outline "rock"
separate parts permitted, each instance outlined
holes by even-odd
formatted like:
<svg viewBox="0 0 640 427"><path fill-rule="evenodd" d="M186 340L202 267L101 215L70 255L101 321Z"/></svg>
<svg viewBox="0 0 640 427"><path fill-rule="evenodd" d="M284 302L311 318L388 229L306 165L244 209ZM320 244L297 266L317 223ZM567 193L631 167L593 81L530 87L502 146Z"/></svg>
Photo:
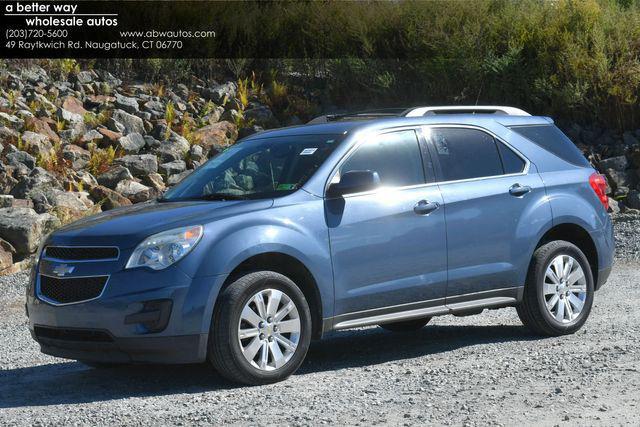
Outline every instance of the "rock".
<svg viewBox="0 0 640 427"><path fill-rule="evenodd" d="M240 139L263 131L265 130L261 126L253 125L252 126L240 128L238 132L238 138Z"/></svg>
<svg viewBox="0 0 640 427"><path fill-rule="evenodd" d="M54 208L57 216L66 223L76 220L86 215L93 206L93 202L88 197L88 193L84 192L76 192L55 190L50 193L48 200Z"/></svg>
<svg viewBox="0 0 640 427"><path fill-rule="evenodd" d="M106 95L88 95L85 99L85 103L88 108L98 108L106 106L111 103L115 102L115 97Z"/></svg>
<svg viewBox="0 0 640 427"><path fill-rule="evenodd" d="M183 172L169 177L167 184L170 186L172 186L178 183L193 172L193 170L187 170Z"/></svg>
<svg viewBox="0 0 640 427"><path fill-rule="evenodd" d="M53 147L49 140L49 137L46 135L33 132L29 131L25 131L22 135L22 140L25 147L27 151L36 155L45 156L49 155Z"/></svg>
<svg viewBox="0 0 640 427"><path fill-rule="evenodd" d="M51 120L49 119L45 120L37 118L29 118L25 120L25 128L30 130L35 133L40 134L47 136L52 143L56 143L60 142L60 138L56 132L54 131L49 123Z"/></svg>
<svg viewBox="0 0 640 427"><path fill-rule="evenodd" d="M36 167L36 159L28 153L24 151L16 151L18 152L13 152L6 155L6 158L9 164L12 165L19 163L24 165L31 170Z"/></svg>
<svg viewBox="0 0 640 427"><path fill-rule="evenodd" d="M138 117L119 109L113 111L111 119L112 120L122 125L124 130L123 134L126 135L133 133L145 134L146 133L143 120Z"/></svg>
<svg viewBox="0 0 640 427"><path fill-rule="evenodd" d="M63 108L58 108L57 112L57 116L59 120L63 120L68 123L73 127L79 125L84 124L84 119L82 115L70 111Z"/></svg>
<svg viewBox="0 0 640 427"><path fill-rule="evenodd" d="M0 172L0 198L7 194L11 192L14 187L19 181L12 177L9 173L5 172Z"/></svg>
<svg viewBox="0 0 640 427"><path fill-rule="evenodd" d="M81 138L79 142L80 144L85 145L91 143L97 143L103 140L103 134L102 134L97 130L93 129L85 133Z"/></svg>
<svg viewBox="0 0 640 427"><path fill-rule="evenodd" d="M232 123L225 121L206 126L195 131L193 135L193 142L203 147L204 151L209 157L220 152L234 143L238 136L237 127Z"/></svg>
<svg viewBox="0 0 640 427"><path fill-rule="evenodd" d="M612 198L608 198L609 210L609 211L612 215L616 215L620 213L621 210L619 204L616 200Z"/></svg>
<svg viewBox="0 0 640 427"><path fill-rule="evenodd" d="M85 168L88 164L91 157L91 153L87 150L74 144L69 144L63 147L62 152L63 158L69 161L70 165L73 170L79 170Z"/></svg>
<svg viewBox="0 0 640 427"><path fill-rule="evenodd" d="M633 171L629 170L618 171L610 168L605 170L605 174L608 182L611 186L616 197L626 195L629 191L629 189L634 187L637 183L638 179L636 175Z"/></svg>
<svg viewBox="0 0 640 427"><path fill-rule="evenodd" d="M41 167L35 167L28 176L21 177L16 185L11 191L11 195L17 198L22 199L30 198L30 194L32 190L37 189L40 191L46 191L52 189L58 189L62 190L62 186L56 178Z"/></svg>
<svg viewBox="0 0 640 427"><path fill-rule="evenodd" d="M106 128L101 127L96 129L103 137L103 139L106 143L106 145L111 145L117 143L118 140L123 136L122 133L113 131Z"/></svg>
<svg viewBox="0 0 640 427"><path fill-rule="evenodd" d="M93 76L91 72L87 71L81 71L75 75L76 80L80 83L83 84L88 84L92 82L93 80Z"/></svg>
<svg viewBox="0 0 640 427"><path fill-rule="evenodd" d="M146 145L145 140L140 133L134 132L122 137L118 141L118 145L128 154L135 154Z"/></svg>
<svg viewBox="0 0 640 427"><path fill-rule="evenodd" d="M230 81L226 83L214 86L210 88L204 88L202 91L202 96L207 99L211 100L218 104L222 104L226 101L230 100L236 96L237 88L236 84Z"/></svg>
<svg viewBox="0 0 640 427"><path fill-rule="evenodd" d="M16 116L0 111L0 124L9 128L19 131L23 129L25 121L21 119Z"/></svg>
<svg viewBox="0 0 640 427"><path fill-rule="evenodd" d="M149 135L145 135L147 136L144 136L145 144L147 149L154 149L160 146L160 141Z"/></svg>
<svg viewBox="0 0 640 427"><path fill-rule="evenodd" d="M4 194L0 194L0 208L12 207L14 199L14 197L10 195Z"/></svg>
<svg viewBox="0 0 640 427"><path fill-rule="evenodd" d="M101 185L107 187L111 189L115 189L118 183L123 180L132 180L134 179L130 171L125 167L121 165L115 165L110 168L106 172L102 174L97 177L97 182Z"/></svg>
<svg viewBox="0 0 640 427"><path fill-rule="evenodd" d="M150 188L142 184L132 180L125 180L119 182L115 189L115 191L119 193L128 198L131 202L135 203L142 202L147 200L152 197L152 192Z"/></svg>
<svg viewBox="0 0 640 427"><path fill-rule="evenodd" d="M624 201L625 206L626 206L632 209L640 210L640 192L636 190L631 190L627 196Z"/></svg>
<svg viewBox="0 0 640 427"><path fill-rule="evenodd" d="M201 146L197 145L193 144L195 145L192 145L189 151L189 157L192 161L201 162L205 160L207 158L205 158L203 150Z"/></svg>
<svg viewBox="0 0 640 427"><path fill-rule="evenodd" d="M612 169L618 172L622 172L626 170L629 165L626 156L616 156L618 157L613 157L606 159L600 161L598 166L603 170Z"/></svg>
<svg viewBox="0 0 640 427"><path fill-rule="evenodd" d="M156 112L164 114L165 107L164 106L160 101L154 100L149 100L151 101L147 101L144 105L144 109L151 112Z"/></svg>
<svg viewBox="0 0 640 427"><path fill-rule="evenodd" d="M0 210L0 238L10 242L18 255L28 255L36 251L39 245L41 238L47 233L60 226L60 221L55 217L47 213L41 214L37 214L33 209L27 208L4 208Z"/></svg>
<svg viewBox="0 0 640 427"><path fill-rule="evenodd" d="M266 106L258 106L258 107L247 109L244 113L245 118L249 121L253 121L257 125L264 127L277 127L279 124L270 108Z"/></svg>
<svg viewBox="0 0 640 427"><path fill-rule="evenodd" d="M224 113L224 108L220 106L215 106L212 110L212 111L207 114L203 116L202 120L205 122L209 124L214 124L220 121L221 118Z"/></svg>
<svg viewBox="0 0 640 427"><path fill-rule="evenodd" d="M3 142L9 143L13 143L15 144L18 139L20 135L18 132L5 126L0 126L0 141Z"/></svg>
<svg viewBox="0 0 640 427"><path fill-rule="evenodd" d="M87 112L83 105L82 101L81 101L76 98L72 96L68 96L63 100L62 109L63 109L72 113L77 114L83 117Z"/></svg>
<svg viewBox="0 0 640 427"><path fill-rule="evenodd" d="M15 252L15 248L8 242L6 240L0 239L0 274L2 274L3 270L7 269L13 265L13 255Z"/></svg>
<svg viewBox="0 0 640 427"><path fill-rule="evenodd" d="M116 93L115 96L115 103L114 103L116 107L129 113L134 113L139 111L139 106L136 98L124 96L120 94Z"/></svg>
<svg viewBox="0 0 640 427"><path fill-rule="evenodd" d="M159 167L160 174L168 178L172 175L180 173L186 170L186 163L182 160L174 160L174 161L162 164Z"/></svg>
<svg viewBox="0 0 640 427"><path fill-rule="evenodd" d="M142 178L142 183L154 189L159 194L164 191L166 187L164 183L161 175L157 173L150 173Z"/></svg>
<svg viewBox="0 0 640 427"><path fill-rule="evenodd" d="M156 156L152 154L143 154L141 155L127 155L114 160L114 164L125 166L135 177L141 177L149 174L158 172L158 161Z"/></svg>
<svg viewBox="0 0 640 427"><path fill-rule="evenodd" d="M96 185L90 189L90 194L93 199L96 203L100 204L103 210L108 210L123 206L131 205L132 204L130 200L114 191L100 185Z"/></svg>

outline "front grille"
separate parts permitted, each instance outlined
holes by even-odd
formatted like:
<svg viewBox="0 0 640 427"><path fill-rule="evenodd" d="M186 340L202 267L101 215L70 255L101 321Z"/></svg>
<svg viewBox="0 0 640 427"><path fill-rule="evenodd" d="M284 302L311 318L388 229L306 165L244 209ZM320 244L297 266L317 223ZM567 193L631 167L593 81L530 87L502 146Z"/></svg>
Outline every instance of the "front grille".
<svg viewBox="0 0 640 427"><path fill-rule="evenodd" d="M83 301L97 298L102 292L109 276L102 276L75 278L57 278L41 275L40 278L40 295L53 302L63 304Z"/></svg>
<svg viewBox="0 0 640 427"><path fill-rule="evenodd" d="M113 338L105 331L86 329L70 329L35 326L34 329L35 334L38 339L50 339L81 342L112 342Z"/></svg>
<svg viewBox="0 0 640 427"><path fill-rule="evenodd" d="M119 255L119 251L117 247L63 247L49 246L51 247L46 247L44 256L48 258L53 258L62 260L73 261L98 260L111 259L117 259Z"/></svg>

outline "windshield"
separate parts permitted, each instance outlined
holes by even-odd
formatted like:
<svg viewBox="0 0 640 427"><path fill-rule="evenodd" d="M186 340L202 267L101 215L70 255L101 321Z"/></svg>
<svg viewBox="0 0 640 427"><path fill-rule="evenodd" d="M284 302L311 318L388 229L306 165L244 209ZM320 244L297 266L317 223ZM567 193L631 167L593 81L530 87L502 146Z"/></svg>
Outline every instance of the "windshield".
<svg viewBox="0 0 640 427"><path fill-rule="evenodd" d="M295 136L255 139L236 144L212 158L173 188L166 192L161 201L191 200L195 199L216 200L253 199L279 197L293 192L301 187L313 174L340 142L343 135L300 135Z"/></svg>

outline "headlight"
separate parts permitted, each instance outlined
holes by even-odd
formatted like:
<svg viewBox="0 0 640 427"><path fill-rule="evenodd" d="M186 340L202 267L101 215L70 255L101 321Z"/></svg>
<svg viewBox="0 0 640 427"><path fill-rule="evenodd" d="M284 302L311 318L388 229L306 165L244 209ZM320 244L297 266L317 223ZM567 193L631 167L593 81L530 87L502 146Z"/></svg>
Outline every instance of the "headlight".
<svg viewBox="0 0 640 427"><path fill-rule="evenodd" d="M147 267L157 270L166 268L184 257L197 245L203 234L203 227L199 225L196 226L184 227L167 231L150 236L137 246L127 263L126 268Z"/></svg>

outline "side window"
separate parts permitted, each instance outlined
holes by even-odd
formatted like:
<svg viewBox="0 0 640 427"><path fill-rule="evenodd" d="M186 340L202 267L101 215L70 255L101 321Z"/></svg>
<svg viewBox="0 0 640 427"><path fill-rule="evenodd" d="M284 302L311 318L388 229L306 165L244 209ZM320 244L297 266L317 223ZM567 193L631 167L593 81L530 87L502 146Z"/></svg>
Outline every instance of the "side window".
<svg viewBox="0 0 640 427"><path fill-rule="evenodd" d="M361 170L370 170L378 173L382 186L405 186L425 183L425 178L420 149L415 131L408 130L388 133L376 136L373 140L365 142L356 151L340 168L340 176L348 171Z"/></svg>
<svg viewBox="0 0 640 427"><path fill-rule="evenodd" d="M432 128L430 136L441 167L444 181L450 181L500 175L503 175L503 167L497 145L493 137L479 130L462 128Z"/></svg>
<svg viewBox="0 0 640 427"><path fill-rule="evenodd" d="M500 142L497 142L504 169L504 173L507 174L519 173L523 171L525 166L525 162L509 148L505 145Z"/></svg>

